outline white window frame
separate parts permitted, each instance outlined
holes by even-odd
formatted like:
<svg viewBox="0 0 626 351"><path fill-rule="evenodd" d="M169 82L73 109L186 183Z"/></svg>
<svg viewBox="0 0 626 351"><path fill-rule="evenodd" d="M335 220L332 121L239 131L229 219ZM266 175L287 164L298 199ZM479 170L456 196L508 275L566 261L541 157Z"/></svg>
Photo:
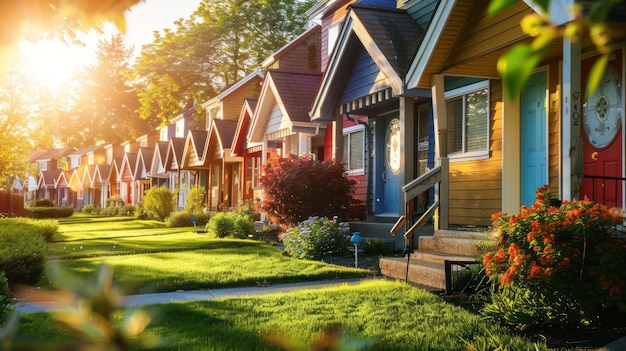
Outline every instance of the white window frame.
<svg viewBox="0 0 626 351"><path fill-rule="evenodd" d="M342 142L344 142L345 138L350 138L352 134L360 132L364 133L363 134L363 143L364 141L363 150L364 151L361 155L363 168L350 169L350 160L351 150L348 150L348 160L344 159L346 167L346 173L349 175L360 175L365 173L365 150L367 149L365 144L367 139L365 134L366 132L365 127L361 124L351 126L343 129L343 137ZM348 142L348 147L350 147L350 142Z"/></svg>
<svg viewBox="0 0 626 351"><path fill-rule="evenodd" d="M476 91L487 89L487 126L486 130L487 136L485 145L483 150L467 152L464 151L452 153L448 152L448 156L451 162L478 160L488 159L489 155L490 135L491 126L490 125L490 114L491 110L490 105L490 82L488 79L445 92L444 94L446 109L447 110L448 100L464 96ZM465 121L466 117L464 113L463 118L463 145L465 145L466 138ZM448 118L447 111L444 118ZM463 112L465 113L465 108L463 108Z"/></svg>
<svg viewBox="0 0 626 351"><path fill-rule="evenodd" d="M46 161L39 161L39 171L47 171L47 166L48 162Z"/></svg>

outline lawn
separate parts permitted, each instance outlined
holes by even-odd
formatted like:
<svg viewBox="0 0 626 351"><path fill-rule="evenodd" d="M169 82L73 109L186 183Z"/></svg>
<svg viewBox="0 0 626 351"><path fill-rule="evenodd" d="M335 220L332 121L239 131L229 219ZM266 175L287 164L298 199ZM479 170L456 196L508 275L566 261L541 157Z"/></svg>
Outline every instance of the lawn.
<svg viewBox="0 0 626 351"><path fill-rule="evenodd" d="M155 317L141 339L134 342L134 350L146 344L163 343L157 350L303 350L317 339L321 331L330 326L340 326L344 342L356 346L362 343L370 350L467 350L468 343L478 350L494 350L499 345L504 350L535 350L535 345L530 341L484 321L463 309L449 304L435 295L399 282L379 281L368 281L355 286L349 285L313 290L276 294L247 298L230 298L212 301L177 303L149 306L145 308ZM48 341L46 347L67 339L67 335L55 327L47 313L37 313L23 316L20 325L20 337L26 340L43 339ZM273 340L288 346L280 349ZM545 350L544 346L539 345L537 350ZM121 318L121 311L116 318Z"/></svg>
<svg viewBox="0 0 626 351"><path fill-rule="evenodd" d="M116 220L102 221L85 219L61 222L59 232L49 247L50 262L88 282L93 280L100 265L106 263L114 268L116 281L125 288L127 293L138 293L248 286L328 279L364 277L370 274L368 270L351 268L314 261L296 260L284 255L281 249L267 243L255 240L217 239L196 232L191 228L165 228L161 222L146 220L128 221L126 217L117 217ZM39 285L44 288L53 287L54 283L44 278Z"/></svg>

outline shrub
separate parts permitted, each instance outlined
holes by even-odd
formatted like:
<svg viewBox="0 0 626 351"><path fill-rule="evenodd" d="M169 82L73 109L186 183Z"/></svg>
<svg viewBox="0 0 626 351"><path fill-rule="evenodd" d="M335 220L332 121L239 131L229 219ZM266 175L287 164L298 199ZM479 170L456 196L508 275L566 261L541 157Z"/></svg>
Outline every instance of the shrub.
<svg viewBox="0 0 626 351"><path fill-rule="evenodd" d="M318 259L328 255L342 255L348 253L348 248L352 246L348 224L345 222L340 222L337 217L330 219L323 217L312 217L289 229L283 237L285 249L291 256L304 259Z"/></svg>
<svg viewBox="0 0 626 351"><path fill-rule="evenodd" d="M84 206L83 207L81 210L82 213L89 214L94 214L95 207L93 206L95 205L88 204Z"/></svg>
<svg viewBox="0 0 626 351"><path fill-rule="evenodd" d="M0 247L0 271L5 272L7 280L11 284L34 284L39 281L44 270L47 259L47 244L43 236L39 233L33 231L31 225L18 223L8 226L0 226L0 240L3 244Z"/></svg>
<svg viewBox="0 0 626 351"><path fill-rule="evenodd" d="M186 212L193 213L202 213L205 209L204 199L205 193L204 189L197 186L192 186L189 191L185 200L184 209Z"/></svg>
<svg viewBox="0 0 626 351"><path fill-rule="evenodd" d="M355 181L348 179L345 175L344 163L329 161L320 162L306 158L301 158L291 155L290 157L278 159L268 163L260 180L265 197L260 207L268 216L272 220L287 226L292 226L304 220L310 215L327 216L338 214L343 218L354 199L353 198Z"/></svg>
<svg viewBox="0 0 626 351"><path fill-rule="evenodd" d="M192 213L185 211L180 211L171 213L166 222L168 227L186 227L193 226L192 218L196 218L196 226L204 226L209 222L210 215L202 212L198 213Z"/></svg>
<svg viewBox="0 0 626 351"><path fill-rule="evenodd" d="M55 205L54 201L50 199L35 199L33 202L33 207L54 207Z"/></svg>
<svg viewBox="0 0 626 351"><path fill-rule="evenodd" d="M54 220L36 220L29 218L0 218L0 230L8 231L19 230L28 230L30 233L40 235L46 242L52 242L54 236L57 232L59 227L58 221Z"/></svg>
<svg viewBox="0 0 626 351"><path fill-rule="evenodd" d="M173 201L174 197L173 193L167 188L162 186L163 187L153 187L148 190L145 195L144 200L144 205L147 211L148 211L158 218L160 221L164 221L173 211L174 207Z"/></svg>
<svg viewBox="0 0 626 351"><path fill-rule="evenodd" d="M10 296L10 292L9 288L8 281L4 272L0 271L0 324L1 326L13 310L13 306L12 301Z"/></svg>
<svg viewBox="0 0 626 351"><path fill-rule="evenodd" d="M373 239L365 239L363 246L363 250L364 254L369 255L384 255L390 253L390 247L389 243L383 240Z"/></svg>
<svg viewBox="0 0 626 351"><path fill-rule="evenodd" d="M75 210L71 207L34 207L29 209L33 212L33 217L37 219L54 218L64 218L72 216Z"/></svg>
<svg viewBox="0 0 626 351"><path fill-rule="evenodd" d="M240 238L248 238L255 235L256 231L255 225L254 223L253 216L247 215L241 215L234 212L234 223L235 237Z"/></svg>
<svg viewBox="0 0 626 351"><path fill-rule="evenodd" d="M209 220L207 228L208 234L218 238L231 237L235 237L236 232L235 227L234 217L232 214L221 212L216 214Z"/></svg>
<svg viewBox="0 0 626 351"><path fill-rule="evenodd" d="M483 261L487 274L494 285L494 296L482 312L485 317L513 325L552 324L580 324L585 325L601 321L611 311L626 311L626 300L624 290L626 286L626 241L614 235L616 223L621 223L621 218L613 215L605 206L587 200L568 202L554 202L549 187L538 188L536 195L536 203L529 208L523 206L519 214L515 215L500 213L493 216L493 226L497 230L493 246L484 254ZM533 301L533 311L529 310L527 301ZM542 318L538 319L535 311L541 311Z"/></svg>

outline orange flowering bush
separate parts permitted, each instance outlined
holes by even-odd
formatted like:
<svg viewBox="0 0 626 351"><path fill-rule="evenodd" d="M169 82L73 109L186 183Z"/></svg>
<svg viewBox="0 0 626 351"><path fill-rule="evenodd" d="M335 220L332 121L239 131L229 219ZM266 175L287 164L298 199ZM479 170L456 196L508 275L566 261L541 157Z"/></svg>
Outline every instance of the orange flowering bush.
<svg viewBox="0 0 626 351"><path fill-rule="evenodd" d="M580 323L587 324L600 321L609 311L626 310L626 242L616 228L616 224L621 223L622 219L605 206L588 200L567 202L555 200L548 186L537 188L535 203L530 207L522 206L520 213L516 215L499 213L492 216L493 226L496 232L495 244L484 254L483 261L487 275L496 286L495 294L504 294L512 299L523 297L541 305L542 317L538 323L563 324ZM508 311L501 307L488 304L484 311L490 317L507 322L505 318L496 314L516 313L516 319L520 317L520 311ZM501 297L491 300L504 302ZM507 301L512 307L516 304Z"/></svg>

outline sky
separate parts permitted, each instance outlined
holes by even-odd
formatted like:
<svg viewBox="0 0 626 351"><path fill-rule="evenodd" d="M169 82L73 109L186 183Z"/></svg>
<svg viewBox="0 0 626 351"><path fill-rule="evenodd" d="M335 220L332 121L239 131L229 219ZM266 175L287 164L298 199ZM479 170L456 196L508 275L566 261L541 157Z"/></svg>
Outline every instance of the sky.
<svg viewBox="0 0 626 351"><path fill-rule="evenodd" d="M99 35L92 30L85 36L80 36L81 40L86 43L86 47L68 46L58 41L48 41L36 43L24 42L20 43L20 49L29 65L33 67L42 81L55 92L63 81L68 79L73 71L94 61ZM174 28L174 22L181 18L188 18L198 7L202 0L146 0L137 4L125 13L126 24L125 43L128 48L133 47L135 56L139 55L142 45L151 43L153 39L153 32L162 30L166 28ZM107 38L118 31L113 24L104 26L104 31Z"/></svg>

